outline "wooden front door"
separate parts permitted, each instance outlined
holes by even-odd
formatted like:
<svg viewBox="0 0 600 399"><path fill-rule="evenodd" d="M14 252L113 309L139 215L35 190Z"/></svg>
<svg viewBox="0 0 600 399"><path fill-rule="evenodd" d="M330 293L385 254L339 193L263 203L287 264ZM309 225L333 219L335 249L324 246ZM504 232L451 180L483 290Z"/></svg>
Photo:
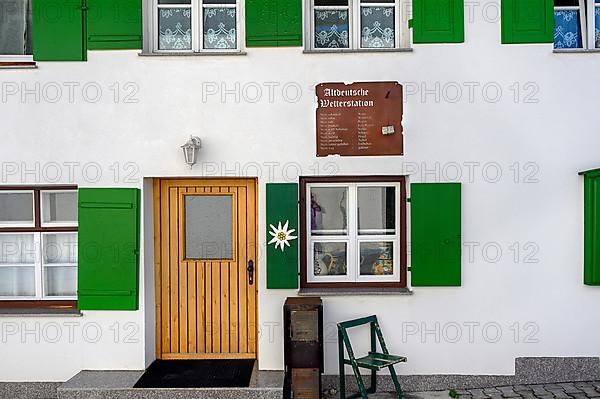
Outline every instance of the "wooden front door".
<svg viewBox="0 0 600 399"><path fill-rule="evenodd" d="M256 358L257 345L256 211L256 179L154 179L155 266L156 306L157 329L156 350L158 359L189 359Z"/></svg>

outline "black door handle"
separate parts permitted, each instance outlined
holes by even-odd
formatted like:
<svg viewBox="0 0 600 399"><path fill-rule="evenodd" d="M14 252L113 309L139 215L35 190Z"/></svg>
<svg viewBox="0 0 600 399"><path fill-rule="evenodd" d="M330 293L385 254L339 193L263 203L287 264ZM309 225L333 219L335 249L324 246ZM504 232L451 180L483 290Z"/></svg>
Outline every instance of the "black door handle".
<svg viewBox="0 0 600 399"><path fill-rule="evenodd" d="M247 268L248 274L248 279L249 285L253 285L254 277L254 263L251 259L250 261L249 259Z"/></svg>

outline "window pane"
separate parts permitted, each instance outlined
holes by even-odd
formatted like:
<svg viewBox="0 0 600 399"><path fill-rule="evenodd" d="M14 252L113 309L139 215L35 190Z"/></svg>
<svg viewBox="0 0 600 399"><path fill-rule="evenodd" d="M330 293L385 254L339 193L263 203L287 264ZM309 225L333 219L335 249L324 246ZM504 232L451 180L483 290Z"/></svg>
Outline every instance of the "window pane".
<svg viewBox="0 0 600 399"><path fill-rule="evenodd" d="M203 4L209 5L214 4L236 4L236 0L203 0Z"/></svg>
<svg viewBox="0 0 600 399"><path fill-rule="evenodd" d="M33 212L33 193L6 193L0 192L0 223L19 224L32 224L34 219Z"/></svg>
<svg viewBox="0 0 600 399"><path fill-rule="evenodd" d="M191 22L191 8L159 8L159 50L191 50L192 39Z"/></svg>
<svg viewBox="0 0 600 399"><path fill-rule="evenodd" d="M314 0L314 5L319 7L322 6L348 6L348 0Z"/></svg>
<svg viewBox="0 0 600 399"><path fill-rule="evenodd" d="M311 235L348 235L347 217L348 201L348 187L313 187L311 190Z"/></svg>
<svg viewBox="0 0 600 399"><path fill-rule="evenodd" d="M360 242L360 275L393 275L393 242Z"/></svg>
<svg viewBox="0 0 600 399"><path fill-rule="evenodd" d="M347 244L343 242L320 242L318 243L314 243L314 268L313 272L315 276L347 275Z"/></svg>
<svg viewBox="0 0 600 399"><path fill-rule="evenodd" d="M77 264L77 236L76 232L71 234L43 234L43 254L44 264L64 264L66 263Z"/></svg>
<svg viewBox="0 0 600 399"><path fill-rule="evenodd" d="M596 48L600 48L600 6L596 6L595 9L595 46ZM596 3L600 3L600 0L596 0Z"/></svg>
<svg viewBox="0 0 600 399"><path fill-rule="evenodd" d="M191 0L159 0L158 3L159 4L180 4L182 5L191 4Z"/></svg>
<svg viewBox="0 0 600 399"><path fill-rule="evenodd" d="M31 55L31 15L31 1L25 0L0 0L0 55Z"/></svg>
<svg viewBox="0 0 600 399"><path fill-rule="evenodd" d="M0 264L31 264L35 263L36 250L34 242L34 238L33 234L0 234Z"/></svg>
<svg viewBox="0 0 600 399"><path fill-rule="evenodd" d="M579 10L555 10L554 13L555 21L554 44L554 48L558 49L569 48L582 48L582 43L579 14Z"/></svg>
<svg viewBox="0 0 600 399"><path fill-rule="evenodd" d="M204 49L237 49L236 19L236 8L211 8L204 8L204 41L203 45Z"/></svg>
<svg viewBox="0 0 600 399"><path fill-rule="evenodd" d="M232 233L233 229L232 202L232 196L226 195L190 195L185 197L185 231L186 235L185 250L185 258L190 259L232 259Z"/></svg>
<svg viewBox="0 0 600 399"><path fill-rule="evenodd" d="M394 187L358 187L358 223L359 235L393 235L396 233L395 226L395 221L396 199Z"/></svg>
<svg viewBox="0 0 600 399"><path fill-rule="evenodd" d="M65 296L72 297L76 296L77 288L77 267L73 266L56 266L45 268L44 275L44 292L46 296Z"/></svg>
<svg viewBox="0 0 600 399"><path fill-rule="evenodd" d="M394 7L361 7L361 47L366 48L395 48L395 12Z"/></svg>
<svg viewBox="0 0 600 399"><path fill-rule="evenodd" d="M349 33L348 10L315 10L315 36L314 38L315 48L349 48Z"/></svg>
<svg viewBox="0 0 600 399"><path fill-rule="evenodd" d="M0 296L16 297L19 296L35 296L35 267L30 267L17 266L15 267L0 267Z"/></svg>
<svg viewBox="0 0 600 399"><path fill-rule="evenodd" d="M42 223L48 223L56 222L65 223L77 223L77 191L58 193L46 192L42 192Z"/></svg>

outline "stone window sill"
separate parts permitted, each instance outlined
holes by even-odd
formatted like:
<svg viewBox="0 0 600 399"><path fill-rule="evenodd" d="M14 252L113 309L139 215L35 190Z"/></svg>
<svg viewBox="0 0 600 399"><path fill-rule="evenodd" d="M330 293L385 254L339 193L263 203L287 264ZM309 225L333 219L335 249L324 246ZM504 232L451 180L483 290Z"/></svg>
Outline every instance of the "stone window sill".
<svg viewBox="0 0 600 399"><path fill-rule="evenodd" d="M553 53L562 54L566 54L571 53L575 54L588 53L600 53L600 49L555 49L554 48Z"/></svg>
<svg viewBox="0 0 600 399"><path fill-rule="evenodd" d="M412 295L414 292L407 288L301 288L298 293L299 296L351 296L362 295L360 296L369 295L373 296L408 295Z"/></svg>
<svg viewBox="0 0 600 399"><path fill-rule="evenodd" d="M390 53L407 52L411 52L414 50L411 48L395 48L391 49L342 49L330 50L310 49L306 49L302 52L305 54L329 54L352 53Z"/></svg>
<svg viewBox="0 0 600 399"><path fill-rule="evenodd" d="M144 57L181 57L210 56L243 56L248 54L242 51L229 51L227 52L142 52L137 55Z"/></svg>
<svg viewBox="0 0 600 399"><path fill-rule="evenodd" d="M22 308L16 308L14 309L8 308L4 309L0 309L0 318L3 317L80 317L84 315L78 310L76 309L64 309Z"/></svg>
<svg viewBox="0 0 600 399"><path fill-rule="evenodd" d="M0 69L36 69L37 67L36 62L16 62L0 61Z"/></svg>

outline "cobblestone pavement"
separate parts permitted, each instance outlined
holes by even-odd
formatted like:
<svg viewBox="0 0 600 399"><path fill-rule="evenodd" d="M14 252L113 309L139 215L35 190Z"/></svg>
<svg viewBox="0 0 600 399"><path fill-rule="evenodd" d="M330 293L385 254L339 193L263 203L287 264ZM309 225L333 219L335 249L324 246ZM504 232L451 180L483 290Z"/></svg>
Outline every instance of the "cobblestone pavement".
<svg viewBox="0 0 600 399"><path fill-rule="evenodd" d="M461 399L508 399L512 398L519 399L583 399L600 397L600 381L593 381L591 382L579 382L548 384L522 385L504 386L480 389L458 390L456 391Z"/></svg>
<svg viewBox="0 0 600 399"><path fill-rule="evenodd" d="M519 385L501 386L488 388L461 390L456 390L459 399L584 399L595 398L600 399L600 381L592 381L590 382L579 382L525 385ZM408 393L405 395L406 399L450 399L450 391L432 391L430 392L420 392ZM382 393L368 396L371 398L383 399L396 398L395 393Z"/></svg>

